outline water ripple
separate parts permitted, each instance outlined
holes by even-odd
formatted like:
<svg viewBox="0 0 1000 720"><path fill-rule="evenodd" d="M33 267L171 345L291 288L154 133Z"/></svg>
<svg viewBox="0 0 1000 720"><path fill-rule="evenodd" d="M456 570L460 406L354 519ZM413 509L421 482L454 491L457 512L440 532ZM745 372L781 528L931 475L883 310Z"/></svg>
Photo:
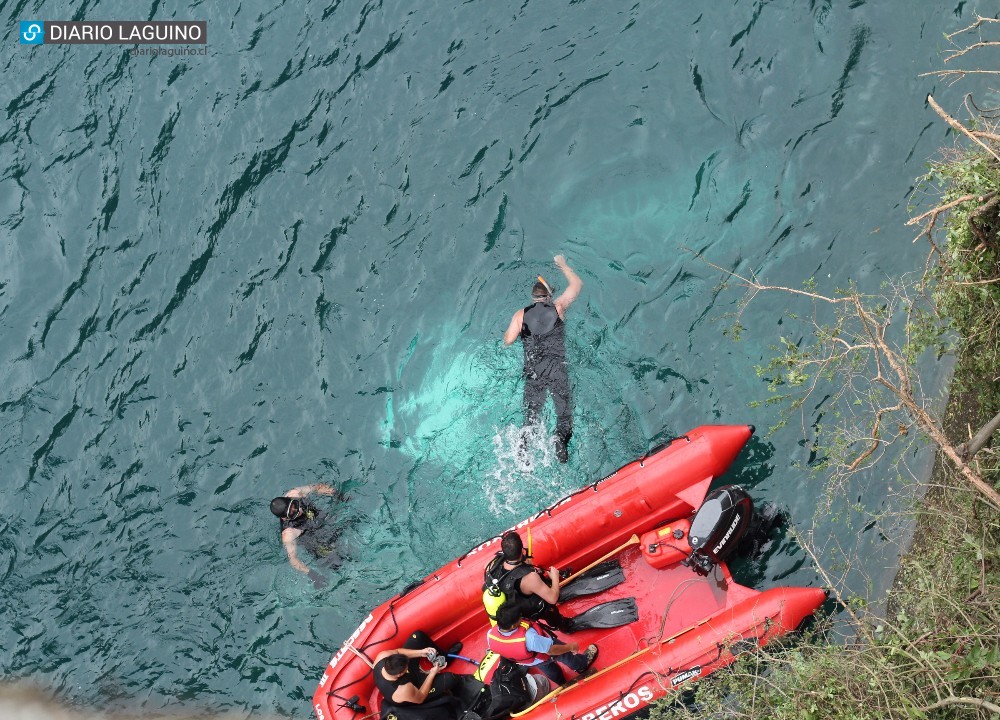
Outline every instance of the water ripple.
<svg viewBox="0 0 1000 720"><path fill-rule="evenodd" d="M899 201L940 140L922 103L929 87L916 76L937 66L932 39L969 23L962 13L928 4L903 14L875 3L771 0L699 7L584 2L496 4L434 0L402 10L380 0L324 0L299 7L254 0L226 12L203 5L192 11L211 26L207 57L132 56L123 46L3 46L0 139L0 373L0 570L6 676L31 679L76 707L302 716L324 662L370 607L455 555L691 426L712 421L769 423L774 411L746 409L767 390L754 373L788 308L765 303L749 318L741 345L721 337L721 319L739 303L685 247L728 269L796 283L809 276L870 284L923 258L901 228ZM551 257L564 253L586 283L566 319L576 427L567 466L552 458L550 409L541 428L521 429L521 350L501 343L512 312L525 305L536 274L564 286ZM321 591L289 566L267 500L293 486L332 482L347 500L318 499L339 530L329 555L311 559L330 581ZM752 446L733 476L767 499L787 497L795 521L808 524L818 491L802 483L796 462L809 463L810 449L784 437ZM811 565L789 538L779 538L751 573L762 582L814 583ZM55 18L58 8L6 2L3 14L12 25L28 11ZM865 556L882 563L882 540L862 532ZM128 17L135 9L101 2L100 16ZM98 3L75 4L72 16L92 20ZM804 422L817 423L834 409L821 405ZM156 0L141 15L166 18Z"/></svg>

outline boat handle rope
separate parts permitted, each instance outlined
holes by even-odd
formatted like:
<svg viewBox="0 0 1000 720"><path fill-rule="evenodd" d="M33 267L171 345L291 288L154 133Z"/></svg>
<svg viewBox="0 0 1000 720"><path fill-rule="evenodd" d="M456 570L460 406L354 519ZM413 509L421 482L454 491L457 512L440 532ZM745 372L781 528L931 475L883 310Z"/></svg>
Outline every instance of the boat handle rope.
<svg viewBox="0 0 1000 720"><path fill-rule="evenodd" d="M359 681L364 678L360 678L357 680L353 681L347 685L332 690L327 693L327 697L334 697L341 701L340 707L349 709L356 713L361 712L367 712L367 708L358 704L361 698L357 695L347 698L337 694L337 692ZM380 713L374 712L363 716L362 720L376 716Z"/></svg>
<svg viewBox="0 0 1000 720"><path fill-rule="evenodd" d="M619 691L618 699L612 703L608 703L607 707L610 708L615 703L622 702L627 695L635 688L640 681L648 675L658 680L667 677L652 670L646 670L638 675L628 687L623 691ZM584 716L579 716L574 713L569 720L575 720ZM675 672L671 668L668 672Z"/></svg>
<svg viewBox="0 0 1000 720"><path fill-rule="evenodd" d="M667 447L677 440L683 439L690 443L691 441L688 435L682 435L673 437L655 446L638 460L640 467L644 467L644 461Z"/></svg>
<svg viewBox="0 0 1000 720"><path fill-rule="evenodd" d="M380 643L385 642L394 638L399 634L399 627L395 617L394 610L395 601L389 603L389 614L394 626L392 634L382 639L372 641L364 645L360 648L360 652L364 652L369 648Z"/></svg>
<svg viewBox="0 0 1000 720"><path fill-rule="evenodd" d="M552 518L552 511L566 501L584 492L589 489L597 492L601 484L617 474L625 465L610 474L559 499L549 506L535 514L531 519L536 519L546 515ZM461 568L461 562L474 550L493 541L502 537L501 535L495 535L477 544L470 548L457 559L456 565ZM690 440L687 436L680 436L663 443L664 447L675 440L683 438ZM660 449L656 448L641 459L644 460Z"/></svg>
<svg viewBox="0 0 1000 720"><path fill-rule="evenodd" d="M590 489L597 493L600 484L604 482L615 475L626 466L622 466L612 473L561 498L546 508L537 513L533 518L538 518L544 515L551 517L554 509L573 497ZM677 440L683 439L691 443L689 435L682 435L671 438L656 446L639 459L639 465L643 468L643 462ZM503 536L496 535L470 548L457 559L456 565L461 568L461 563L473 550Z"/></svg>
<svg viewBox="0 0 1000 720"><path fill-rule="evenodd" d="M456 560L456 565L460 568L463 560L475 549L492 542L497 539L501 539L502 535L495 535L480 543L470 548Z"/></svg>

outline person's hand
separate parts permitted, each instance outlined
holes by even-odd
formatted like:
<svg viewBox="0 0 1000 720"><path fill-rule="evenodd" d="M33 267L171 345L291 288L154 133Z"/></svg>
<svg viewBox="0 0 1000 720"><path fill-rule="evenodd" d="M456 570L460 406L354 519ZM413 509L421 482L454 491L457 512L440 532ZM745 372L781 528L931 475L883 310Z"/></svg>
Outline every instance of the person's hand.
<svg viewBox="0 0 1000 720"><path fill-rule="evenodd" d="M558 569L554 566L549 567L549 576L551 586L558 586L560 579Z"/></svg>
<svg viewBox="0 0 1000 720"><path fill-rule="evenodd" d="M421 650L419 653L431 661L437 654L436 649L432 647L428 647Z"/></svg>
<svg viewBox="0 0 1000 720"><path fill-rule="evenodd" d="M328 582L326 578L315 570L309 570L308 575L309 579L312 580L314 588L321 589L326 586Z"/></svg>
<svg viewBox="0 0 1000 720"><path fill-rule="evenodd" d="M554 261L557 266L561 268L566 266L566 261L563 255L559 254L554 257Z"/></svg>

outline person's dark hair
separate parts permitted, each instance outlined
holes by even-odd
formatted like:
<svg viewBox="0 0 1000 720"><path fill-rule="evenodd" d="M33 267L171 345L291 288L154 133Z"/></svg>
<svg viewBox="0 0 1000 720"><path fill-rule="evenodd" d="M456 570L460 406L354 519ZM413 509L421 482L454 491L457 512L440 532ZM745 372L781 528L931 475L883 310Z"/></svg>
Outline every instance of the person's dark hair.
<svg viewBox="0 0 1000 720"><path fill-rule="evenodd" d="M501 545L501 549L505 560L514 563L521 561L523 558L523 543L516 531L508 531L502 536Z"/></svg>
<svg viewBox="0 0 1000 720"><path fill-rule="evenodd" d="M278 497L273 499L270 504L270 511L276 516L280 518L286 518L291 499L287 497Z"/></svg>
<svg viewBox="0 0 1000 720"><path fill-rule="evenodd" d="M509 631L516 628L522 617L521 609L516 602L505 602L497 609L496 614L497 626L504 631Z"/></svg>
<svg viewBox="0 0 1000 720"><path fill-rule="evenodd" d="M531 294L533 298L542 298L551 296L550 288L547 285L540 281L536 281L532 288Z"/></svg>
<svg viewBox="0 0 1000 720"><path fill-rule="evenodd" d="M397 675L408 669L408 659L403 655L399 653L395 653L386 657L383 668L391 675Z"/></svg>

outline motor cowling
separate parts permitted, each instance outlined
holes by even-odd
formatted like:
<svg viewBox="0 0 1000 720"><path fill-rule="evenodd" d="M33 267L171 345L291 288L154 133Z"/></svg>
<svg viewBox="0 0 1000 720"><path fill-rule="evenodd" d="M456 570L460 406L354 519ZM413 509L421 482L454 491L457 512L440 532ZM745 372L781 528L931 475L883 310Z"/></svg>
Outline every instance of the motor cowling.
<svg viewBox="0 0 1000 720"><path fill-rule="evenodd" d="M753 503L748 493L737 485L729 485L717 489L708 494L692 520L687 540L693 552L682 562L700 575L707 576L716 565L730 556L739 546L753 519Z"/></svg>

